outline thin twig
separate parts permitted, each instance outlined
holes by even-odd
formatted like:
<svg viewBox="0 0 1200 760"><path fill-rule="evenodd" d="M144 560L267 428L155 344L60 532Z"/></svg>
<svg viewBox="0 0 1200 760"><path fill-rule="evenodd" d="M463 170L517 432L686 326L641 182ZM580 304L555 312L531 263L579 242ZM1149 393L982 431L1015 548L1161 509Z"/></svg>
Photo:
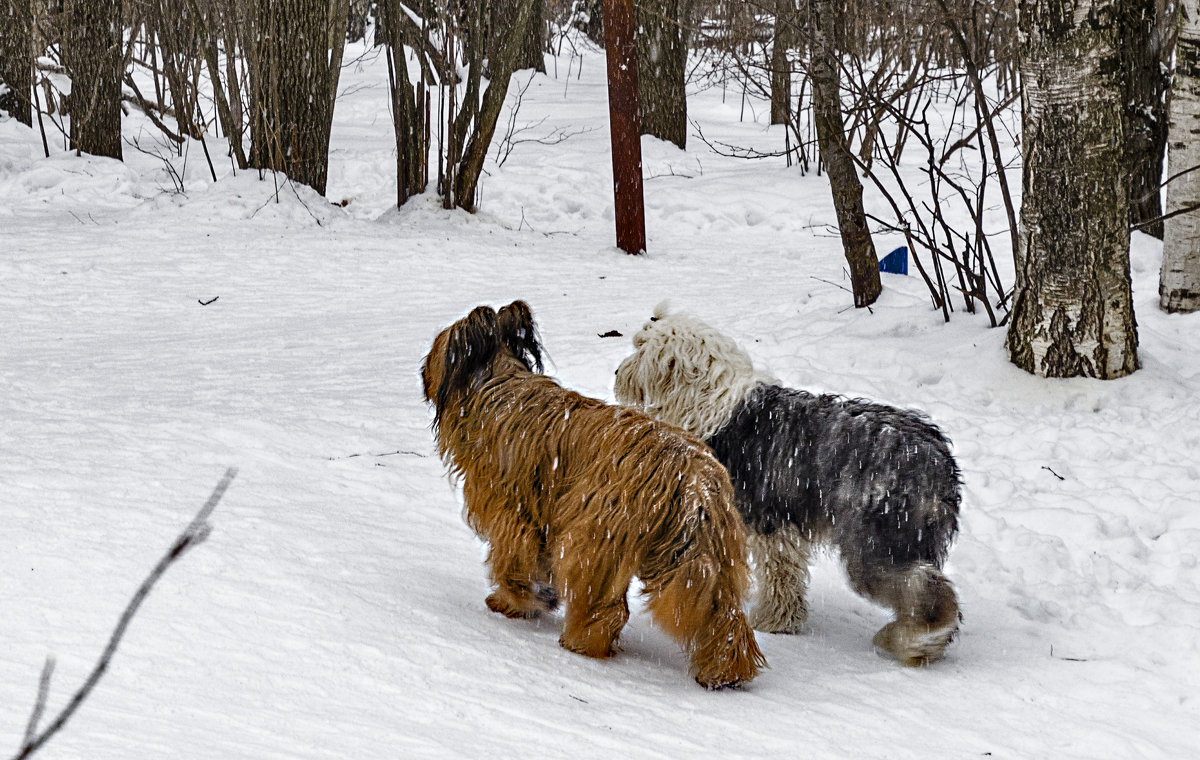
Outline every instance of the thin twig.
<svg viewBox="0 0 1200 760"><path fill-rule="evenodd" d="M44 666L39 682L39 686L36 703L29 720L25 736L24 745L30 745L36 736L37 728L43 714L48 695L49 686L55 665L54 657L48 657Z"/></svg>
<svg viewBox="0 0 1200 760"><path fill-rule="evenodd" d="M1067 479L1060 475L1048 466L1042 466L1041 470L1042 469L1047 471L1056 478L1060 481L1064 481Z"/></svg>
<svg viewBox="0 0 1200 760"><path fill-rule="evenodd" d="M237 468L228 468L204 505L139 587L123 612L99 660L83 685L66 706L44 731L32 738L27 737L20 751L12 760L24 760L38 750L64 726L90 694L106 671L133 617L153 587L171 565L176 561L191 547L206 539L211 529L206 521L237 474ZM48 665L43 674L38 700L29 726L34 726L45 706L45 699L49 684L49 675L52 665Z"/></svg>

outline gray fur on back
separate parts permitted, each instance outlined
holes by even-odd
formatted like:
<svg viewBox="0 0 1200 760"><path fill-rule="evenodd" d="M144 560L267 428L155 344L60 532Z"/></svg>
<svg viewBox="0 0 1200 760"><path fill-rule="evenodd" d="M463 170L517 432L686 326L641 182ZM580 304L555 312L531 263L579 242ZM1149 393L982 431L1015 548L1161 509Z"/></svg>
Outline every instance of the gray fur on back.
<svg viewBox="0 0 1200 760"><path fill-rule="evenodd" d="M880 569L929 562L940 568L956 531L960 496L960 474L944 434L923 415L883 405L831 395L816 395L775 385L758 384L744 398L729 421L707 441L730 472L745 521L753 531L767 536L787 524L794 524L809 541L827 541L838 547L849 568Z"/></svg>

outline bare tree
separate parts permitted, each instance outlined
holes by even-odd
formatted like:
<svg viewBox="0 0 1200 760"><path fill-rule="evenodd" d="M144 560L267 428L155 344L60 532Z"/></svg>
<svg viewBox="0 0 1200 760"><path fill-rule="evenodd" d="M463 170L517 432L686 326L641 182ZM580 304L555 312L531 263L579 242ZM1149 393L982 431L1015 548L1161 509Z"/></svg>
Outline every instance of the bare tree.
<svg viewBox="0 0 1200 760"><path fill-rule="evenodd" d="M522 40L518 58L515 66L515 70L533 69L541 73L546 73L545 56L548 38L547 31L546 4L544 0L530 0L532 7Z"/></svg>
<svg viewBox="0 0 1200 760"><path fill-rule="evenodd" d="M788 58L789 49L794 45L796 26L798 19L796 11L796 0L774 0L774 31L771 46L771 58L770 62L771 78L770 90L771 106L771 124L789 124L791 117L791 64Z"/></svg>
<svg viewBox="0 0 1200 760"><path fill-rule="evenodd" d="M855 307L863 308L874 303L882 289L876 252L863 207L863 190L849 146L841 105L840 64L834 42L834 4L829 0L810 0L809 8L812 31L810 72L813 88L813 110L822 159L826 165L845 256L849 267Z"/></svg>
<svg viewBox="0 0 1200 760"><path fill-rule="evenodd" d="M121 124L121 86L124 68L123 24L121 0L65 0L63 20L63 62L72 80L70 103L70 142L75 151L122 159Z"/></svg>
<svg viewBox="0 0 1200 760"><path fill-rule="evenodd" d="M633 0L605 0L605 35L611 154L613 177L616 242L619 248L632 255L644 253L646 249L645 220L638 99L639 64L635 39L635 12Z"/></svg>
<svg viewBox="0 0 1200 760"><path fill-rule="evenodd" d="M1136 0L1102 0L1065 6L1056 0L1020 0L1023 103L1023 185L1020 243L1016 255L1017 282L1006 345L1011 362L1032 373L1049 377L1087 376L1108 379L1129 375L1138 368L1136 323L1133 314L1129 259L1128 178L1124 161L1124 85L1120 63L1123 25Z"/></svg>
<svg viewBox="0 0 1200 760"><path fill-rule="evenodd" d="M0 85L8 85L8 94L0 97L0 110L7 110L15 119L28 126L32 126L31 94L33 83L33 17L30 0L0 0Z"/></svg>
<svg viewBox="0 0 1200 760"><path fill-rule="evenodd" d="M504 26L490 30L495 37L489 44L488 69L489 82L477 106L474 101L466 102L472 109L471 118L460 122L473 124L471 130L465 133L461 160L456 168L453 187L455 205L470 211L475 211L477 200L476 194L487 152L490 146L509 86L509 82L517 64L523 39L533 8L529 0L490 0L508 21Z"/></svg>
<svg viewBox="0 0 1200 760"><path fill-rule="evenodd" d="M1167 186L1167 210L1159 291L1161 308L1169 312L1192 312L1200 310L1200 2L1196 0L1182 0L1183 18L1176 54L1176 66L1172 91L1169 140L1170 146L1169 165L1170 179Z"/></svg>
<svg viewBox="0 0 1200 760"><path fill-rule="evenodd" d="M347 0L254 0L251 14L252 36L243 38L251 75L251 129L253 140L249 160L254 167L284 172L293 180L310 186L319 193L324 194L328 175L328 151L334 104L345 36Z"/></svg>
<svg viewBox="0 0 1200 760"><path fill-rule="evenodd" d="M574 17L588 38L597 45L603 47L605 43L605 34L603 26L603 0L569 0L574 9Z"/></svg>
<svg viewBox="0 0 1200 760"><path fill-rule="evenodd" d="M386 47L393 120L397 154L397 206L404 205L411 197L424 191L428 183L430 127L430 107L429 86L434 76L426 29L419 28L401 6L400 0L380 0L377 33ZM410 77L408 67L408 51L413 51L421 73L414 84ZM421 10L430 13L428 2ZM444 63L438 70L445 70Z"/></svg>
<svg viewBox="0 0 1200 760"><path fill-rule="evenodd" d="M1159 239L1163 237L1161 190L1168 127L1167 96L1170 85L1169 64L1175 38L1172 22L1176 14L1167 12L1167 4L1173 4L1178 0L1134 0L1126 14L1121 50L1124 57L1123 68L1126 74L1125 114L1126 124L1126 164L1129 175L1130 223L1139 229Z"/></svg>
<svg viewBox="0 0 1200 760"><path fill-rule="evenodd" d="M637 0L634 4L638 63L638 101L641 133L669 141L681 148L686 148L688 126L685 78L688 51L682 22L684 9L682 0Z"/></svg>

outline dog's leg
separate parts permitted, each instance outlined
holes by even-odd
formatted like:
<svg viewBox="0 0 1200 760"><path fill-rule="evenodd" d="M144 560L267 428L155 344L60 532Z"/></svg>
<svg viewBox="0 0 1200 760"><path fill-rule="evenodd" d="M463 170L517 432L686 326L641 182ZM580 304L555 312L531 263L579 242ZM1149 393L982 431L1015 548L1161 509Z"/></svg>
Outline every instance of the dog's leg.
<svg viewBox="0 0 1200 760"><path fill-rule="evenodd" d="M627 593L633 574L631 570L621 567L617 558L593 541L573 541L567 540L559 554L560 560L554 574L560 586L566 606L564 629L559 642L567 650L597 658L608 658L618 651L617 640L629 617Z"/></svg>
<svg viewBox="0 0 1200 760"><path fill-rule="evenodd" d="M549 581L540 532L528 527L519 526L500 535L491 534L488 562L495 591L486 598L488 609L511 618L533 618L544 612L553 610L557 604L557 596Z"/></svg>
<svg viewBox="0 0 1200 760"><path fill-rule="evenodd" d="M794 634L800 632L808 614L805 595L809 578L808 564L811 548L809 542L802 537L798 528L788 524L769 535L748 532L748 545L754 558L757 587L757 601L749 619L754 629L765 632Z"/></svg>
<svg viewBox="0 0 1200 760"><path fill-rule="evenodd" d="M649 609L660 627L686 647L690 654L691 668L696 681L707 689L721 689L751 681L765 664L741 605L736 582L730 575L739 569L717 568L706 559L690 559L671 569L661 577L642 578Z"/></svg>
<svg viewBox="0 0 1200 760"><path fill-rule="evenodd" d="M939 660L957 632L960 618L957 600L951 583L937 567L926 561L906 566L877 566L849 563L847 568L855 590L894 610L897 618L883 627L874 637L873 642L878 651L894 657L906 666L926 665Z"/></svg>
<svg viewBox="0 0 1200 760"><path fill-rule="evenodd" d="M618 650L617 642L620 632L628 620L630 614L625 593L609 595L602 599L588 599L573 596L567 603L564 630L560 638L560 645L571 651L591 657L604 658L613 656Z"/></svg>

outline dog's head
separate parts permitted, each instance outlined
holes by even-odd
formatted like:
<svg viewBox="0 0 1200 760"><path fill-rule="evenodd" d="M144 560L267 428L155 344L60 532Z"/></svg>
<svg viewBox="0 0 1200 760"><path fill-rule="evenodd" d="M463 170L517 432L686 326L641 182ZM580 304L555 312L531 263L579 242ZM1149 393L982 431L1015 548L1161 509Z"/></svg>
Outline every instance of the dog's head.
<svg viewBox="0 0 1200 760"><path fill-rule="evenodd" d="M748 355L731 339L687 314L668 314L665 305L660 305L653 316L633 338L634 353L624 359L617 370L614 390L618 402L637 406L653 416L683 428L705 439L726 425L743 397L758 383L770 379L756 373Z"/></svg>
<svg viewBox="0 0 1200 760"><path fill-rule="evenodd" d="M517 300L497 311L488 306L480 306L438 334L422 365L423 392L425 400L434 404L436 420L440 420L441 413L454 398L463 397L499 371L511 370L542 371L542 350L530 308L525 302Z"/></svg>

